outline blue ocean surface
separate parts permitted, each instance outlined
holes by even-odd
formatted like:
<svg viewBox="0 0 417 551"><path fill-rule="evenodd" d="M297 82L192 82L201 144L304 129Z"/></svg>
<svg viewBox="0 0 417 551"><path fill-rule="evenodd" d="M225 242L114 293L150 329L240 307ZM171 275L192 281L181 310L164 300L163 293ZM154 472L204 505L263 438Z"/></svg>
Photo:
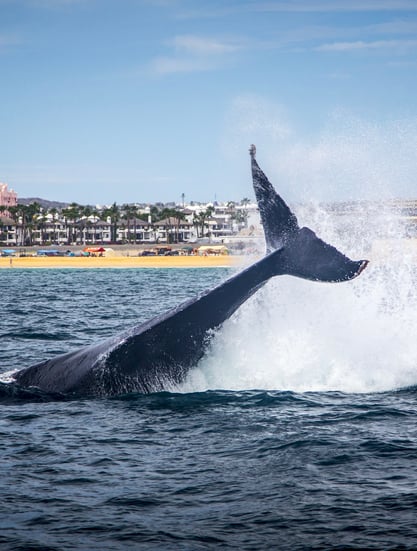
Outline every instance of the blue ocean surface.
<svg viewBox="0 0 417 551"><path fill-rule="evenodd" d="M147 319L212 286L231 274L228 269L32 270L1 270L0 388L0 550L114 550L417 549L417 367L414 280L406 288L379 272L345 285L328 286L278 277L244 306L215 336L211 348L183 385L169 392L147 395L135 394L101 399L72 399L19 388L10 381L10 373L52 356L97 341Z"/></svg>

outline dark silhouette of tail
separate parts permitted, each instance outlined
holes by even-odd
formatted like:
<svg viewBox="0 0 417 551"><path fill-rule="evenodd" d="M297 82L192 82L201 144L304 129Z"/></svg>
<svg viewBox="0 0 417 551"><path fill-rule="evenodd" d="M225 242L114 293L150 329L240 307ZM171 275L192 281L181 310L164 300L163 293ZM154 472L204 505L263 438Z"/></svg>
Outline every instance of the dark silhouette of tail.
<svg viewBox="0 0 417 551"><path fill-rule="evenodd" d="M300 228L295 215L275 190L259 166L255 158L256 149L253 144L250 149L253 185L260 213L261 220L264 230L267 254L279 249L281 254L275 255L278 261L276 266L277 274L286 274L315 281L334 282L347 281L357 276L366 268L368 260L353 261L344 255L334 247L326 243L317 237L313 231L306 227Z"/></svg>
<svg viewBox="0 0 417 551"><path fill-rule="evenodd" d="M291 238L299 229L297 218L282 198L277 193L268 179L260 168L255 158L256 152L256 147L252 144L250 150L253 185L264 231L267 253L271 252L284 246L289 238Z"/></svg>

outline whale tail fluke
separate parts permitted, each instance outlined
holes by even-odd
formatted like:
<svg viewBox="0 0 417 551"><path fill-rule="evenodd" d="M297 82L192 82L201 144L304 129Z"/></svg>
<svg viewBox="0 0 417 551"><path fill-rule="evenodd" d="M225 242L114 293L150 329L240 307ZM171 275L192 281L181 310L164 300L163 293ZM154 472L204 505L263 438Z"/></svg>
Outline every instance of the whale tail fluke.
<svg viewBox="0 0 417 551"><path fill-rule="evenodd" d="M251 160L253 185L265 236L267 254L275 250L280 250L280 254L276 255L278 263L276 267L276 274L286 274L314 281L333 282L347 281L356 277L366 268L368 260L352 261L333 246L326 243L316 236L313 231L306 227L300 228L296 216L276 191L266 176L260 168L255 158L256 149L253 144L249 149Z"/></svg>
<svg viewBox="0 0 417 551"><path fill-rule="evenodd" d="M331 282L339 282L348 281L360 275L368 264L368 260L361 260L355 261L348 258L333 246L326 243L316 236L314 232L307 227L303 227L287 244L281 251L280 268L285 274L314 281Z"/></svg>
<svg viewBox="0 0 417 551"><path fill-rule="evenodd" d="M266 176L260 168L255 158L256 152L256 147L251 144L250 150L252 175L253 185L264 231L266 247L266 252L269 253L284 246L288 239L296 233L299 229L297 218L285 202L276 191Z"/></svg>

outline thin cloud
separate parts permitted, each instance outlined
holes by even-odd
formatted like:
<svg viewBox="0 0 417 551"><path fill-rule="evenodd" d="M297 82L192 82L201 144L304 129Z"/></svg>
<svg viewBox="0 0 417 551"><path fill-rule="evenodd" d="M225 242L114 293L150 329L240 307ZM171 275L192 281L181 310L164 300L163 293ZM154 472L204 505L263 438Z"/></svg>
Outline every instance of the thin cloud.
<svg viewBox="0 0 417 551"><path fill-rule="evenodd" d="M214 70L225 65L231 54L243 49L243 45L234 39L222 39L206 37L202 37L194 35L178 35L169 43L176 52L170 56L162 56L154 59L151 63L151 72L161 75L166 74L207 71Z"/></svg>
<svg viewBox="0 0 417 551"><path fill-rule="evenodd" d="M174 44L177 49L182 50L194 55L219 55L237 51L242 48L240 45L231 41L223 41L216 39L206 38L190 35L184 35L182 36L178 36L174 38Z"/></svg>
<svg viewBox="0 0 417 551"><path fill-rule="evenodd" d="M274 12L353 12L376 11L417 11L417 3L413 0L348 0L326 0L317 2L313 0L284 1L257 3L252 4L253 11Z"/></svg>
<svg viewBox="0 0 417 551"><path fill-rule="evenodd" d="M350 79L351 78L351 74L347 72L343 71L338 71L336 72L330 73L329 72L328 77L333 80L345 81Z"/></svg>
<svg viewBox="0 0 417 551"><path fill-rule="evenodd" d="M39 7L46 8L58 8L80 4L86 4L94 2L96 0L26 0L31 4Z"/></svg>
<svg viewBox="0 0 417 551"><path fill-rule="evenodd" d="M246 1L242 1L237 3L225 2L223 1L219 3L212 2L209 7L205 6L191 9L179 9L177 13L177 17L182 19L193 18L197 19L210 18L218 18L229 17L241 13L260 12L315 13L372 12L384 12L391 11L396 12L405 11L417 11L417 2L414 0L285 0L267 1L263 2L252 0Z"/></svg>
<svg viewBox="0 0 417 551"><path fill-rule="evenodd" d="M415 48L417 47L417 40L381 40L370 42L363 41L347 42L338 42L330 44L324 44L315 48L316 51L327 52L348 52L352 51L375 50L387 49L399 51L398 50L404 51Z"/></svg>

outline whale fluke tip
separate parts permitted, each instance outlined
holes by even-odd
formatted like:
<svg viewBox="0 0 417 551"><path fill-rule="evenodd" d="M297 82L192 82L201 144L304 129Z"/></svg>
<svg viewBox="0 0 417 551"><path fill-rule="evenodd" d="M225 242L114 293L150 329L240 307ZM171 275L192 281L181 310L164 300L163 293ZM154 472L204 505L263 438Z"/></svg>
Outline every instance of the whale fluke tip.
<svg viewBox="0 0 417 551"><path fill-rule="evenodd" d="M256 146L253 144L252 143L249 149L249 153L252 159L255 159L256 153Z"/></svg>

